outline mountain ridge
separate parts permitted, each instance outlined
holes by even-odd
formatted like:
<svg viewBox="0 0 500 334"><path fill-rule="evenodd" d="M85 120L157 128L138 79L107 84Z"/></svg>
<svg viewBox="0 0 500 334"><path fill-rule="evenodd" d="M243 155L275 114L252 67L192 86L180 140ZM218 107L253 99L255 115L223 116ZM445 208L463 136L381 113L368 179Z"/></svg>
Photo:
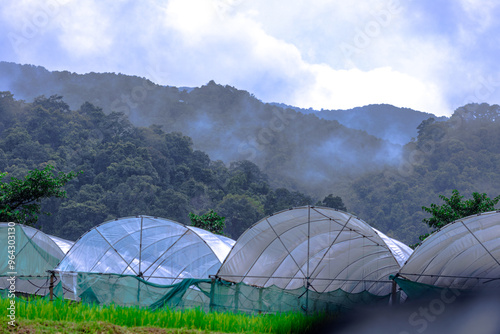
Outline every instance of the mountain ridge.
<svg viewBox="0 0 500 334"><path fill-rule="evenodd" d="M366 172L379 170L385 166L398 164L401 146L376 137L361 129L351 129L334 120L321 119L317 115L304 113L262 102L250 93L227 85L223 86L211 81L203 86L190 89L158 85L145 78L113 73L98 73L78 74L65 71L49 71L39 66L0 62L0 90L8 90L18 98L29 100L41 95L61 95L72 109L77 109L86 101L102 108L107 115L113 111L124 113L135 126L160 125L166 132L182 132L193 139L194 147L205 152L215 160L221 160L227 163L246 159L256 163L274 180L276 186L285 186L310 193L319 191L321 195L329 193L347 179L353 178Z"/></svg>
<svg viewBox="0 0 500 334"><path fill-rule="evenodd" d="M349 128L366 131L367 133L395 144L404 145L408 143L418 135L417 128L423 121L432 118L438 121L443 121L449 118L442 116L439 117L434 114L415 110L410 108L398 107L388 104L373 104L347 109L326 109L316 110L311 108L307 109L295 107L280 103L274 103L272 104L286 108L290 108L299 112L315 115L322 119L329 120L336 120L341 124Z"/></svg>

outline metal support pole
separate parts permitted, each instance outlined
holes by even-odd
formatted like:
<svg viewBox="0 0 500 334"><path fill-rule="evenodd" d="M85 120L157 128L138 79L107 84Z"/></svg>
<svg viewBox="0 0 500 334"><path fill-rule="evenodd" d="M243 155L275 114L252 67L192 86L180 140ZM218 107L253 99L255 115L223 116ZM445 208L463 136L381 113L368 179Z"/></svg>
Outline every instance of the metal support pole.
<svg viewBox="0 0 500 334"><path fill-rule="evenodd" d="M53 301L53 297L54 293L53 292L54 286L54 282L55 276L53 271L49 271L50 275L50 282L49 287L50 301Z"/></svg>
<svg viewBox="0 0 500 334"><path fill-rule="evenodd" d="M215 292L216 278L212 278L211 282L210 299L209 310L211 313L214 309L214 298Z"/></svg>
<svg viewBox="0 0 500 334"><path fill-rule="evenodd" d="M234 311L237 312L238 312L239 308L239 302L240 286L238 283L236 283L235 288L235 297L234 295L235 301L235 306Z"/></svg>
<svg viewBox="0 0 500 334"><path fill-rule="evenodd" d="M394 306L400 303L399 302L397 299L397 284L395 280L392 281L391 299L391 305Z"/></svg>

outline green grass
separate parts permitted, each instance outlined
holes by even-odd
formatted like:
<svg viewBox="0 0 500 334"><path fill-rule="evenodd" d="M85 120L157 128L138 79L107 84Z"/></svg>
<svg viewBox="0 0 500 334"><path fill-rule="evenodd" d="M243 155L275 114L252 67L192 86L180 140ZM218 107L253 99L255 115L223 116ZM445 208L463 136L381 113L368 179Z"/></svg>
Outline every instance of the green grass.
<svg viewBox="0 0 500 334"><path fill-rule="evenodd" d="M45 299L16 299L16 319L21 327L38 326L33 332L47 333L70 332L80 333L84 332L89 333L99 332L106 333L128 333L127 329L140 327L149 328L177 329L178 330L164 333L195 333L199 331L206 332L239 333L303 333L311 331L316 325L325 319L324 315L306 316L300 313L290 313L271 315L253 315L211 312L207 313L199 309L181 310L163 310L151 311L147 309L135 307L123 307L114 305L106 306L101 306L58 300L51 302ZM0 299L0 309L4 310L8 307L9 299ZM9 327L3 320L1 329L5 332ZM62 330L54 329L62 326ZM28 333L33 331L23 330Z"/></svg>

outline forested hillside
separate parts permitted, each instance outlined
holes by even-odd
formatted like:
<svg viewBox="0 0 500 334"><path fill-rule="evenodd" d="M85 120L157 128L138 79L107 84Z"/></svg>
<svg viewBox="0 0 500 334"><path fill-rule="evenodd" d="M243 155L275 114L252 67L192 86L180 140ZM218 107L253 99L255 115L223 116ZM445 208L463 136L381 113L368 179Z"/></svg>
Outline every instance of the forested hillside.
<svg viewBox="0 0 500 334"><path fill-rule="evenodd" d="M423 122L418 128L418 138L404 147L404 162L397 168L389 168L382 172L370 173L352 183L350 197L347 203L348 207L376 227L407 243L414 243L418 241L417 237L428 230L421 219L428 216L422 211L421 206L428 206L432 203L441 203L438 195L443 194L449 197L455 188L468 198L472 192L486 193L492 198L500 195L500 105L470 104L456 110L449 120L442 122L436 122L432 119Z"/></svg>
<svg viewBox="0 0 500 334"><path fill-rule="evenodd" d="M29 101L40 95L50 96L55 94L63 96L72 109L76 109L86 101L102 108L106 115L114 111L124 113L135 126L159 125L166 132L181 132L193 139L193 147L207 153L212 159L227 162L249 160L259 166L270 178L272 186L283 186L325 196L350 180L370 171L377 171L385 166L398 164L401 151L401 146L380 139L363 131L349 128L334 120L323 120L312 114L306 114L262 102L248 92L228 86L219 85L212 81L202 87L189 89L157 85L143 78L111 73L91 73L83 75L67 72L50 72L41 67L0 62L0 90L11 91L17 98Z"/></svg>
<svg viewBox="0 0 500 334"><path fill-rule="evenodd" d="M345 110L333 110L325 109L319 110L299 108L279 103L274 103L274 105L284 108L289 108L302 113L315 115L322 119L329 120L334 120L347 127L353 129L362 130L370 134L389 142L400 145L405 145L413 139L417 137L417 127L423 121L431 117L435 118L438 122L448 119L445 117L437 117L432 114L407 108L401 108L386 104L376 104L363 106Z"/></svg>
<svg viewBox="0 0 500 334"><path fill-rule="evenodd" d="M313 199L301 193L281 188L272 190L267 176L254 164L248 161L233 162L228 168L222 161L212 161L206 153L193 149L191 139L179 133L166 133L157 126L146 127L134 127L124 114L118 113L105 114L101 109L89 103L84 103L78 110L71 110L60 96L38 97L31 104L16 100L10 92L0 92L0 171L5 171L14 177L22 177L29 170L42 168L49 163L60 171L83 171L78 177L67 185L67 200L54 199L46 201L43 210L52 212L52 216L42 216L39 223L45 232L73 240L92 227L109 219L140 214L161 216L185 223L189 222L188 212L203 213L211 208L227 218L226 233L235 239L249 226L264 216L291 206L314 204Z"/></svg>
<svg viewBox="0 0 500 334"><path fill-rule="evenodd" d="M407 108L400 108L390 105L370 105L361 107L357 107L349 110L324 110L313 113L321 118L328 120L336 120L343 125L355 129L361 129L377 137L396 144L404 145L411 141L411 139L417 137L417 127L423 121L431 117L435 118L438 121L446 120L446 117L437 117L431 114L414 110Z"/></svg>
<svg viewBox="0 0 500 334"><path fill-rule="evenodd" d="M266 215L291 206L311 204L331 193L342 198L349 211L391 236L410 244L418 242L418 236L427 232L422 207L441 202L438 195L450 196L454 188L466 196L478 191L495 198L500 192L500 134L498 105L474 104L459 108L450 119L429 118L414 126L422 114L409 110L417 138L403 146L395 145L361 131L348 128L335 121L325 121L314 115L263 103L247 92L212 82L199 88L182 89L156 85L146 79L123 75L94 73L82 75L66 72L50 72L42 68L0 62L0 87L14 87L17 100L9 93L2 93L0 109L0 168L17 176L49 162L64 171L85 171L68 188L68 199L62 202L53 199L46 208L55 215L41 219L47 232L74 238L94 224L110 218L136 214L152 214L188 223L188 212L203 213L211 207L228 218L227 233L235 238L249 225ZM403 126L404 119L396 113L394 126L375 105L355 111L360 114L378 115L388 129ZM62 99L58 97L28 99L37 93L64 95ZM368 121L364 118L355 121L359 124Z"/></svg>

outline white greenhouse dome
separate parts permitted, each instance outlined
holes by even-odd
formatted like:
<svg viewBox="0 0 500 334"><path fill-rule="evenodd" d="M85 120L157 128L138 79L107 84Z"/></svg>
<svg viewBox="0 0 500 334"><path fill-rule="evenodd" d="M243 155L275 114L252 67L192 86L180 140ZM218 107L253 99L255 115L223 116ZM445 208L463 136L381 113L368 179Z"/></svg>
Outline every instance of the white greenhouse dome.
<svg viewBox="0 0 500 334"><path fill-rule="evenodd" d="M216 274L235 241L223 236L216 235L204 230L165 219L148 216L137 216L118 219L106 222L92 229L86 233L78 240L58 266L56 270L62 273L91 273L129 275L139 277L151 283L166 285L177 283L186 278L205 278Z"/></svg>
<svg viewBox="0 0 500 334"><path fill-rule="evenodd" d="M274 214L263 219L255 224L239 238L217 274L222 280L262 287L274 286L284 289L296 289L307 286L312 290L319 293L331 292L340 289L348 293L357 293L366 291L379 296L390 294L392 283L388 276L397 273L412 251L410 248L376 230L363 221L350 214L330 208L316 207L299 207Z"/></svg>
<svg viewBox="0 0 500 334"><path fill-rule="evenodd" d="M479 214L460 219L447 225L426 239L414 252L400 271L399 276L408 281L444 288L460 289L469 290L479 288L500 288L500 214L498 211Z"/></svg>

